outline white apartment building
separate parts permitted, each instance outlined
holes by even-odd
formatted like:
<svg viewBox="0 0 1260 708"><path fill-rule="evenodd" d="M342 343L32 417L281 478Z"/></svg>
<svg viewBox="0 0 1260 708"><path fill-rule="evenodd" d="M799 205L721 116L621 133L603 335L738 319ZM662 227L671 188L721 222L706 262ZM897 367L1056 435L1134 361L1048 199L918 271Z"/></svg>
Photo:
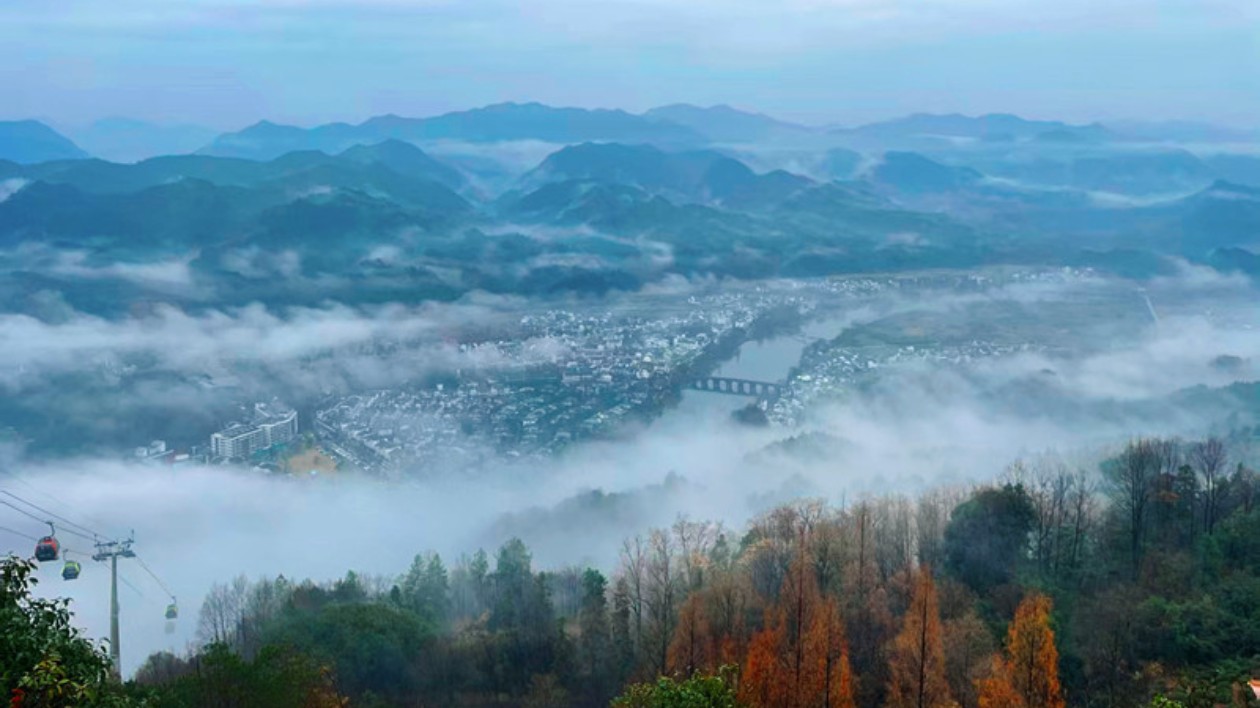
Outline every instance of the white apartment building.
<svg viewBox="0 0 1260 708"><path fill-rule="evenodd" d="M255 409L259 414L251 424L236 423L211 435L211 451L213 456L232 459L246 459L255 452L290 440L297 436L298 427L296 410L289 410L282 413L270 413L260 406Z"/></svg>

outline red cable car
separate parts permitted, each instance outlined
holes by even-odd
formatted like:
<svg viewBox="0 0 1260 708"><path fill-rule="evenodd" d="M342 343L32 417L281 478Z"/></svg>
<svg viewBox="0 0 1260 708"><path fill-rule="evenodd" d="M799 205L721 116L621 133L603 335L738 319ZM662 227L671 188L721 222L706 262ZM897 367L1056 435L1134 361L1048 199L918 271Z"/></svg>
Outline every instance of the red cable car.
<svg viewBox="0 0 1260 708"><path fill-rule="evenodd" d="M60 545L58 540L53 536L45 536L38 541L35 548L35 557L37 561L43 562L54 561L58 559L60 555Z"/></svg>
<svg viewBox="0 0 1260 708"><path fill-rule="evenodd" d="M60 544L55 535L55 528L49 520L50 535L40 538L35 547L35 557L37 561L42 562L54 561L58 559L60 555Z"/></svg>

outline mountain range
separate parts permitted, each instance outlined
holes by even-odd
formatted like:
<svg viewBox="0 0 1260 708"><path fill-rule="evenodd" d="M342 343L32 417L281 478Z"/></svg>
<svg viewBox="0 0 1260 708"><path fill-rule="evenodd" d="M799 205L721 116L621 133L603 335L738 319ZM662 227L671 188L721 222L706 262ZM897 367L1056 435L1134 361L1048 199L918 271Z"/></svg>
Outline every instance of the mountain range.
<svg viewBox="0 0 1260 708"><path fill-rule="evenodd" d="M974 117L958 114L939 114L917 113L908 116L869 124L851 129L835 129L831 133L866 138L892 138L897 139L927 137L968 138L991 142L1008 142L1033 139L1055 142L1094 142L1110 140L1117 136L1099 123L1081 126L1072 125L1059 121L1031 120L1010 114L986 114Z"/></svg>
<svg viewBox="0 0 1260 708"><path fill-rule="evenodd" d="M206 155L267 159L295 150L339 151L356 144L374 143L388 139L422 142L446 140L485 143L529 140L553 143L593 141L640 142L667 145L685 145L705 142L701 134L683 126L615 110L590 110L571 108L553 108L534 103L525 104L505 103L428 118L409 118L392 115L374 117L359 124L333 123L306 129L263 121L238 132L220 136L199 152Z"/></svg>
<svg viewBox="0 0 1260 708"><path fill-rule="evenodd" d="M509 104L425 121L386 117L355 126L340 123L309 130L267 124L214 141L228 156L204 152L121 162L92 158L37 123L5 124L9 135L37 137L0 162L0 302L17 307L37 291L54 290L89 312L123 308L154 286L139 275L142 265L168 264L189 286L160 296L209 303L423 300L477 290L525 294L634 288L668 276L761 278L1008 263L1091 266L1143 277L1168 270L1170 256L1255 275L1260 229L1260 159L1247 154L1198 154L1177 147L1039 139L1072 126L998 116L910 120L901 124L902 135L928 127L972 131L975 142L953 150L935 143L918 152L898 145L846 147L778 137L818 132L727 108L667 107L641 115ZM513 158L499 161L494 189L479 168L507 151ZM989 140L981 130L1005 129L1015 140ZM483 141L528 140L528 151ZM452 141L477 146L450 153ZM35 161L41 150L58 158Z"/></svg>
<svg viewBox="0 0 1260 708"><path fill-rule="evenodd" d="M721 145L786 144L838 147L843 144L923 147L923 143L966 140L995 145L1033 142L1056 148L1138 141L1224 143L1260 140L1260 132L1183 122L1122 122L1111 125L1074 125L1054 120L1031 120L1008 114L965 115L920 113L852 128L818 129L723 105L704 107L676 103L636 114L620 110L551 107L537 103L502 103L425 118L380 115L356 124L337 122L307 128L261 121L243 129L215 136L209 129L186 125L161 125L121 118L105 119L73 131L74 141L35 121L0 122L0 159L23 163L83 157L85 151L106 160L130 162L160 155L192 153L268 161L292 151L313 150L336 153L358 144L373 144L392 139L424 144L446 141L476 143L530 141L559 144L590 142L646 143L672 149Z"/></svg>

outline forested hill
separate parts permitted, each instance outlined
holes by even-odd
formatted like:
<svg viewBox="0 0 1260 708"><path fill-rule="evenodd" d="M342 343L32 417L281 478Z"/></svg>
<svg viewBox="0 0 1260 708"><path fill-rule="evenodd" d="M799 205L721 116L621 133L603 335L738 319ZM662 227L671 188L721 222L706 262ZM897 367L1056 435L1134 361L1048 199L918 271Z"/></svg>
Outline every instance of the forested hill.
<svg viewBox="0 0 1260 708"><path fill-rule="evenodd" d="M1247 428L1224 440L1136 439L1094 471L1073 471L1054 461L1016 462L1001 481L969 490L939 489L914 499L892 495L838 507L806 500L770 510L741 530L686 520L626 541L619 566L610 576L594 568L535 569L528 548L518 540L449 563L425 553L395 580L347 576L328 585L289 579L238 580L214 587L199 614L202 647L189 655L154 654L124 688L105 688L89 657L78 659L82 690L100 690L118 705L196 706L429 705L460 706L605 706L669 706L1253 706L1245 683L1260 670L1260 479L1245 455L1257 431ZM21 573L14 571L0 611L16 618L34 607L20 596ZM0 640L12 644L50 629L33 625ZM54 667L32 666L23 681L46 680ZM26 695L52 695L46 686Z"/></svg>

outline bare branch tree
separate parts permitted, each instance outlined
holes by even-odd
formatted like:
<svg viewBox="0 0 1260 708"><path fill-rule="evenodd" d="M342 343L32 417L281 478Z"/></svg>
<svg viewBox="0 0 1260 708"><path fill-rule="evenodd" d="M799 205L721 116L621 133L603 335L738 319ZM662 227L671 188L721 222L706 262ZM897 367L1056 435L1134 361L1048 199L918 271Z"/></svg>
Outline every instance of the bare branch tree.
<svg viewBox="0 0 1260 708"><path fill-rule="evenodd" d="M1228 488L1226 484L1225 471L1228 466L1228 454L1225 444L1220 438L1211 437L1206 440L1195 444L1190 448L1189 455L1191 463L1203 486L1203 497L1202 502L1204 531L1209 535L1213 533L1223 505L1225 494Z"/></svg>
<svg viewBox="0 0 1260 708"><path fill-rule="evenodd" d="M1109 471L1113 497L1118 509L1126 516L1133 576L1137 576L1143 554L1149 506L1156 479L1162 468L1162 442L1157 440L1141 438L1129 443Z"/></svg>

